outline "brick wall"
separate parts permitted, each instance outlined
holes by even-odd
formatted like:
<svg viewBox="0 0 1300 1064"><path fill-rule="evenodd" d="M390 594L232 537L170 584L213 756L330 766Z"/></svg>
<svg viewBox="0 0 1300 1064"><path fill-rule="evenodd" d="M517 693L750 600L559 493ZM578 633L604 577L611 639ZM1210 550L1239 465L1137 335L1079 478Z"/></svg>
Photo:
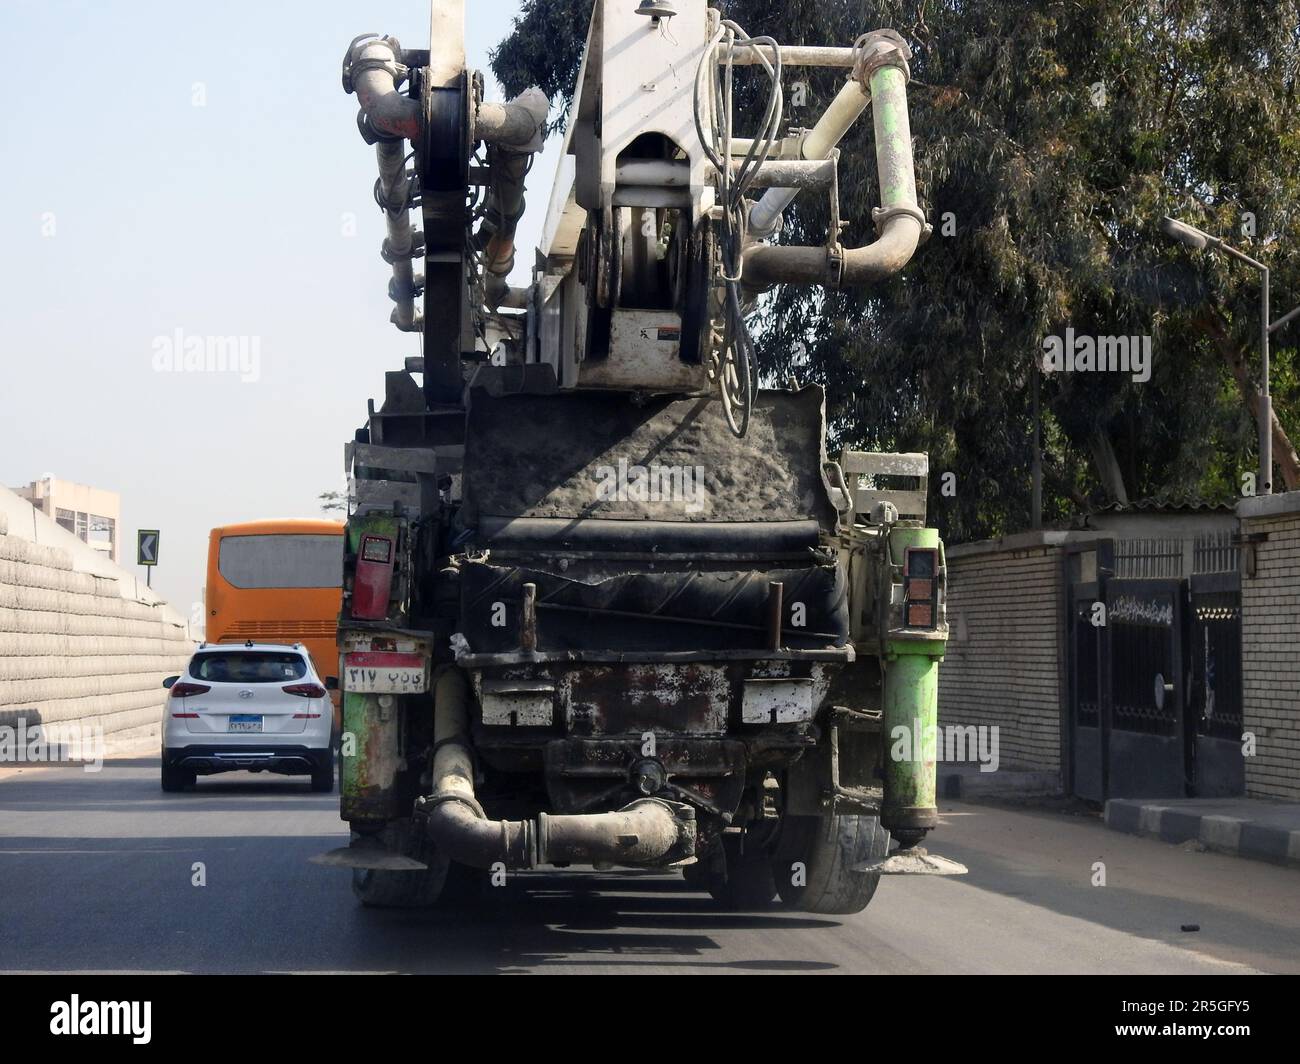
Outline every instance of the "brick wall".
<svg viewBox="0 0 1300 1064"><path fill-rule="evenodd" d="M1242 577L1243 730L1256 735L1256 754L1245 759L1246 791L1252 797L1300 800L1300 491L1245 501L1239 507L1243 538L1264 534L1268 538L1254 545L1255 575Z"/></svg>
<svg viewBox="0 0 1300 1064"><path fill-rule="evenodd" d="M1060 685L1058 673L1058 614L1061 592L1061 551L1057 546L1040 545L1023 549L989 550L977 545L948 551L948 613L951 636L944 662L940 665L939 720L941 725L998 725L1001 767L1060 772Z"/></svg>
<svg viewBox="0 0 1300 1064"><path fill-rule="evenodd" d="M182 670L193 648L181 618L155 598L141 600L124 596L121 582L107 574L112 563L103 558L90 559L99 571L80 570L81 552L95 552L39 514L39 537L50 536L50 544L10 533L8 514L0 511L0 725L17 728L20 720L27 726L100 727L105 734L159 725L165 696L161 679ZM30 536L34 520L29 514L22 527Z"/></svg>

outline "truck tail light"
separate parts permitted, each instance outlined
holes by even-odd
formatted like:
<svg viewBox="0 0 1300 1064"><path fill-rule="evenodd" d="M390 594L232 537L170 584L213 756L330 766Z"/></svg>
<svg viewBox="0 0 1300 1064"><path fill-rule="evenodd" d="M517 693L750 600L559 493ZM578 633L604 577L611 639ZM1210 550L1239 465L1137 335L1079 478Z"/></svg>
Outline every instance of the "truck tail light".
<svg viewBox="0 0 1300 1064"><path fill-rule="evenodd" d="M315 683L300 683L282 687L282 692L307 698L321 698L326 696L327 692L325 688Z"/></svg>
<svg viewBox="0 0 1300 1064"><path fill-rule="evenodd" d="M935 628L937 619L937 587L939 575L939 553L937 548L908 547L905 553L904 578L904 625L910 628Z"/></svg>
<svg viewBox="0 0 1300 1064"><path fill-rule="evenodd" d="M368 534L362 534L355 565L351 609L352 616L361 619L384 619L388 612L395 558L394 541L390 537Z"/></svg>
<svg viewBox="0 0 1300 1064"><path fill-rule="evenodd" d="M211 686L186 682L176 682L170 689L170 694L175 697L183 698L206 693L211 690Z"/></svg>

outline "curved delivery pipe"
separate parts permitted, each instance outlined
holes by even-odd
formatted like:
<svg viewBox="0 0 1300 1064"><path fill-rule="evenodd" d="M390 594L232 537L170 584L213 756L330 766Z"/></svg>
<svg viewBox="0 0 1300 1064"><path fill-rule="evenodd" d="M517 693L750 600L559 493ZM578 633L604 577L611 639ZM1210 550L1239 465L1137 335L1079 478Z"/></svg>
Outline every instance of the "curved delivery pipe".
<svg viewBox="0 0 1300 1064"><path fill-rule="evenodd" d="M815 284L831 286L867 284L889 276L907 264L919 244L927 225L917 202L906 89L908 75L906 46L891 33L884 31L869 36L858 73L869 85L882 206L873 211L879 238L860 248L797 247L756 244L744 251L742 276L746 288L759 289L780 283ZM804 141L826 155L869 99L854 80L842 90L837 102L847 93L860 93L862 107L832 104L825 117L834 125L830 132L813 130ZM797 189L770 189L754 208L761 220L773 218L793 199Z"/></svg>
<svg viewBox="0 0 1300 1064"><path fill-rule="evenodd" d="M607 863L638 866L656 865L694 855L694 812L651 798L643 798L616 812L572 816L543 814L535 821L490 820L474 796L473 764L469 742L469 687L463 672L451 667L441 673L435 686L434 725L433 794L420 800L417 807L426 817L426 832L436 847L453 860L473 867L488 867L500 861L508 868L528 868L551 863Z"/></svg>

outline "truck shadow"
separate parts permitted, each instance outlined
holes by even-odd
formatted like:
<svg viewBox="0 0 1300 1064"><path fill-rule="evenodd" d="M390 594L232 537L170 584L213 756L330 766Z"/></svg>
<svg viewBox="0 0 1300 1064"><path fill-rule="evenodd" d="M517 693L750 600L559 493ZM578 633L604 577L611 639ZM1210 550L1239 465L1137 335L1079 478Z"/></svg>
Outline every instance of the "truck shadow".
<svg viewBox="0 0 1300 1064"><path fill-rule="evenodd" d="M832 961L781 957L777 943L790 947L790 937L769 938L777 932L829 931L839 927L839 919L795 914L780 908L744 913L722 911L709 897L690 890L675 876L536 872L518 875L510 886L486 889L476 901L450 910L388 910L357 908L352 924L378 947L398 938L409 946L420 943L428 952L416 968L403 970L523 973L551 969L606 972L727 971L811 973L839 970Z"/></svg>

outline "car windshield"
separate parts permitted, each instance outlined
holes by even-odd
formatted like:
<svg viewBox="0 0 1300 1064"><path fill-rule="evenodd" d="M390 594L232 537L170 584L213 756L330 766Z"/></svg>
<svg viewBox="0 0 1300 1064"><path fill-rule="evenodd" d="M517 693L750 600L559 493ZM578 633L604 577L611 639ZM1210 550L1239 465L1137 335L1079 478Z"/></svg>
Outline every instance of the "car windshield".
<svg viewBox="0 0 1300 1064"><path fill-rule="evenodd" d="M302 679L307 673L306 663L301 655L289 652L238 651L209 653L196 655L190 664L190 675L196 679L217 682L240 683L274 683Z"/></svg>

